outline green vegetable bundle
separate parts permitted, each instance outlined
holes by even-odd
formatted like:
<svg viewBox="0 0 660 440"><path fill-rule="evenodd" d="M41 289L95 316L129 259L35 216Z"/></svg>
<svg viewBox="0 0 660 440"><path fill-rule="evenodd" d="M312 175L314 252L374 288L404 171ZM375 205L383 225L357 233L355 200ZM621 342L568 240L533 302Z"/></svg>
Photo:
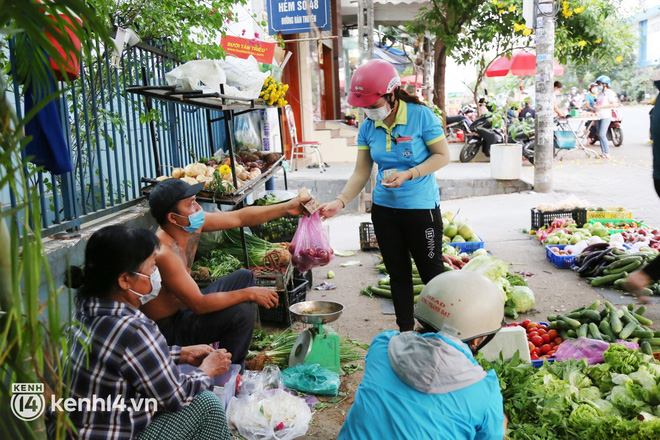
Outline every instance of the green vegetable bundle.
<svg viewBox="0 0 660 440"><path fill-rule="evenodd" d="M209 278L215 278L227 275L243 267L242 266L241 262L235 257L220 249L211 250L207 256L197 259L194 263L191 272L191 276L196 280L205 280Z"/></svg>
<svg viewBox="0 0 660 440"><path fill-rule="evenodd" d="M277 256L274 259L275 263L286 263L281 265L285 265L289 263L290 257L288 250L284 249L278 244L271 243L246 232L245 237L248 254L248 261L251 267L269 265L269 255ZM225 239L223 245L222 250L237 258L242 261L243 259L243 250L239 228L224 230Z"/></svg>
<svg viewBox="0 0 660 440"><path fill-rule="evenodd" d="M660 438L660 393L658 386L660 379L660 365L651 357L617 344L612 344L604 354L605 363L589 366L585 360L566 360L562 362L546 363L538 369L520 361L518 356L507 362L500 360L491 363L480 358L481 365L486 369L495 369L499 379L504 402L504 411L509 419L506 438L513 440L605 439L654 440ZM637 417L643 417L646 421L639 421Z"/></svg>
<svg viewBox="0 0 660 440"><path fill-rule="evenodd" d="M615 343L616 339L637 341L640 345L640 349L649 355L654 351L660 351L660 332L655 332L647 326L653 325L652 321L642 315L647 311L643 305L635 310L632 303L625 307L617 308L607 300L604 307L599 311L600 301L596 301L587 307L581 307L562 315L549 315L550 328L555 328L563 339L574 339L580 337L587 337Z"/></svg>

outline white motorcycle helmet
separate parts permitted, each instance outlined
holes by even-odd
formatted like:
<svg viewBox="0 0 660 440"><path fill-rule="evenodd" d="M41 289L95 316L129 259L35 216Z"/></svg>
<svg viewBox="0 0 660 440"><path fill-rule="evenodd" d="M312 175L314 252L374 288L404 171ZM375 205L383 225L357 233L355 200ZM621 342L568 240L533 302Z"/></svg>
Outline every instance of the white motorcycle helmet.
<svg viewBox="0 0 660 440"><path fill-rule="evenodd" d="M479 337L487 338L475 351L486 345L501 328L504 321L504 303L501 293L494 283L479 273L468 271L456 271L444 272L431 280L425 287L420 295L415 313L415 317L421 322L437 331L442 331L466 342Z"/></svg>

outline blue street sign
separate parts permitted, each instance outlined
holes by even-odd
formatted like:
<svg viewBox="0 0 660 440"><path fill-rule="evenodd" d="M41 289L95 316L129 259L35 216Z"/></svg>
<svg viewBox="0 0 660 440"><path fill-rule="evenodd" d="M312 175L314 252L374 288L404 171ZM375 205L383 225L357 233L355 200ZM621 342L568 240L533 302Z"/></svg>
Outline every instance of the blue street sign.
<svg viewBox="0 0 660 440"><path fill-rule="evenodd" d="M267 5L269 34L273 35L279 32L283 34L289 34L309 32L315 29L326 30L331 30L330 5L329 0L267 0Z"/></svg>

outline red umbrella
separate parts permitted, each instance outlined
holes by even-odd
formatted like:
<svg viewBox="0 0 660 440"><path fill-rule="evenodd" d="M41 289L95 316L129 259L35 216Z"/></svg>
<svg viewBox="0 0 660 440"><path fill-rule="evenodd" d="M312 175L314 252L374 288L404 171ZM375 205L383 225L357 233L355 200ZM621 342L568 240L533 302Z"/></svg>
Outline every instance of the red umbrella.
<svg viewBox="0 0 660 440"><path fill-rule="evenodd" d="M400 78L402 84L417 84L417 87L421 87L423 86L422 79L422 75L416 75L418 76L413 75L409 75Z"/></svg>
<svg viewBox="0 0 660 440"><path fill-rule="evenodd" d="M511 74L518 76L532 76L536 74L536 53L525 49L513 51L511 58L503 56L495 60L488 68L484 75L488 77L505 76ZM554 75L562 75L565 69L555 61L554 64Z"/></svg>

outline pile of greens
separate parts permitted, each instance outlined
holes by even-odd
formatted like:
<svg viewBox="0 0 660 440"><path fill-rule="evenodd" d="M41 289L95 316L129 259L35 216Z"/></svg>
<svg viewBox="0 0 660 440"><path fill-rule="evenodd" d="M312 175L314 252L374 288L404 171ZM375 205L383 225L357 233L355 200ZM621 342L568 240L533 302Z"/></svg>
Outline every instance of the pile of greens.
<svg viewBox="0 0 660 440"><path fill-rule="evenodd" d="M508 438L513 440L598 439L648 440L660 438L660 365L652 357L613 343L604 354L605 363L589 366L585 360L566 360L562 362L546 363L538 369L520 361L518 356L507 362L500 360L491 363L481 358L480 363L486 369L494 368L499 378L504 401L504 410L509 419L507 432Z"/></svg>
<svg viewBox="0 0 660 440"><path fill-rule="evenodd" d="M197 280L203 280L225 276L241 268L242 266L241 262L235 257L220 249L216 249L211 251L206 255L197 259L194 263L191 272L191 276Z"/></svg>

